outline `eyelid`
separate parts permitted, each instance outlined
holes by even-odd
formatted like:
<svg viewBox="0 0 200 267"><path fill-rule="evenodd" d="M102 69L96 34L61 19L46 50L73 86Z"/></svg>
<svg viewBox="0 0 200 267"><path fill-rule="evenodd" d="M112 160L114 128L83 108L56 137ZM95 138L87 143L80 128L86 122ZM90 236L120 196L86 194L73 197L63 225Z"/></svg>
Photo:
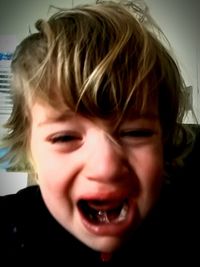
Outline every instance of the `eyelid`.
<svg viewBox="0 0 200 267"><path fill-rule="evenodd" d="M81 136L77 133L73 131L62 131L64 132L59 132L51 135L47 137L47 141L48 141L54 144L54 143L65 142L69 142L77 139L81 140ZM63 138L63 142L62 140Z"/></svg>
<svg viewBox="0 0 200 267"><path fill-rule="evenodd" d="M122 137L126 136L137 137L150 137L154 135L155 131L152 129L140 128L136 129L138 128L134 129L131 129L123 130L120 132L120 136Z"/></svg>
<svg viewBox="0 0 200 267"><path fill-rule="evenodd" d="M65 142L69 142L75 140L73 139L77 139L73 136L71 135L59 135L54 137L53 138L52 136L51 141L53 144L63 142L64 143Z"/></svg>

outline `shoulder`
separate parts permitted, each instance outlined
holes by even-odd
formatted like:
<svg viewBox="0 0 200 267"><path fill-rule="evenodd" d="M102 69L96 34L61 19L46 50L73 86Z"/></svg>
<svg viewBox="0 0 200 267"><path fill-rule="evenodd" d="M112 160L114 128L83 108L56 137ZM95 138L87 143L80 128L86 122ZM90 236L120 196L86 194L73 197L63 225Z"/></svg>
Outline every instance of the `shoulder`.
<svg viewBox="0 0 200 267"><path fill-rule="evenodd" d="M38 186L33 186L29 187L22 189L16 193L3 196L0 196L0 211L2 215L3 218L9 217L13 211L14 214L16 214L27 209L30 209L30 205L33 205L36 200L37 200L37 203L41 198L40 190Z"/></svg>
<svg viewBox="0 0 200 267"><path fill-rule="evenodd" d="M0 234L4 236L6 238L7 232L9 235L10 231L15 231L16 226L18 225L22 226L21 225L25 224L27 220L31 221L31 218L34 218L34 213L38 213L39 207L43 205L43 202L41 198L40 190L38 186L31 186L33 187L28 187L21 190L14 194L5 195L0 197L0 212L1 216L0 225Z"/></svg>
<svg viewBox="0 0 200 267"><path fill-rule="evenodd" d="M36 247L37 249L37 254L42 256L42 248L46 247L47 249L48 245L51 245L49 241L52 236L52 234L58 226L46 207L42 198L40 190L38 186L32 186L23 189L19 191L15 194L6 195L0 197L0 211L1 215L0 226L0 251L4 253L2 253L2 257L6 257L6 261L12 261L17 259L17 262L21 263L27 258L31 258L33 252Z"/></svg>
<svg viewBox="0 0 200 267"><path fill-rule="evenodd" d="M6 195L0 197L0 212L1 216L0 225L0 241L1 239L0 245L3 244L6 248L6 243L9 247L11 244L14 246L16 242L19 243L19 236L22 237L24 232L28 229L27 225L29 225L29 229L34 229L34 223L36 216L36 214L40 215L40 209L44 206L41 196L40 191L38 186L34 186L32 187L28 187L21 190L14 194Z"/></svg>
<svg viewBox="0 0 200 267"><path fill-rule="evenodd" d="M23 197L30 198L32 196L38 195L38 192L40 195L40 190L38 185L33 185L35 186L30 186L23 188L17 192L13 194L9 194L2 196L0 196L0 199L1 203L10 199L15 199Z"/></svg>
<svg viewBox="0 0 200 267"><path fill-rule="evenodd" d="M3 252L1 256L12 261L12 257L16 263L16 258L20 264L27 258L31 258L36 248L37 254L34 259L46 258L57 259L56 255L60 257L66 255L61 253L63 249L70 251L75 246L77 247L81 245L73 238L54 218L50 213L45 204L38 186L31 186L21 190L15 194L8 195L0 197L0 212L1 216L0 225L0 253ZM4 255L10 255L7 257Z"/></svg>

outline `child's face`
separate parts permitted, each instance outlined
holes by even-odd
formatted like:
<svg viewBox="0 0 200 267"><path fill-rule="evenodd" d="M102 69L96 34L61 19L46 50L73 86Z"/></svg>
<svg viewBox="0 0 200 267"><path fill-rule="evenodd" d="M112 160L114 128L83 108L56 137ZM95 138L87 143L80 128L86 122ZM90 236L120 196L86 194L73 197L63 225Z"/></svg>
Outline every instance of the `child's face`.
<svg viewBox="0 0 200 267"><path fill-rule="evenodd" d="M31 108L32 123L30 145L32 157L43 197L46 204L52 214L61 225L84 243L94 249L103 252L111 252L118 248L147 214L157 199L162 184L163 162L162 139L160 125L156 113L152 111L142 117L122 122L118 129L114 133L112 123L98 119L90 120L63 108L59 111L37 101Z"/></svg>

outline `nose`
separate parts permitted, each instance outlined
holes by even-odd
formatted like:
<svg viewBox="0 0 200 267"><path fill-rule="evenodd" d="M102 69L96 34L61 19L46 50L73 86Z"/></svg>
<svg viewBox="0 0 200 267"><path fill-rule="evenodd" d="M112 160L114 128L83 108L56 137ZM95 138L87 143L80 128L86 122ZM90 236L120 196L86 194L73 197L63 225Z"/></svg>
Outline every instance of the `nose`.
<svg viewBox="0 0 200 267"><path fill-rule="evenodd" d="M88 179L98 181L103 183L114 182L118 182L125 178L128 174L129 170L128 166L128 162L122 148L116 141L106 134L99 134L91 139L89 146L87 157L84 170L84 174Z"/></svg>

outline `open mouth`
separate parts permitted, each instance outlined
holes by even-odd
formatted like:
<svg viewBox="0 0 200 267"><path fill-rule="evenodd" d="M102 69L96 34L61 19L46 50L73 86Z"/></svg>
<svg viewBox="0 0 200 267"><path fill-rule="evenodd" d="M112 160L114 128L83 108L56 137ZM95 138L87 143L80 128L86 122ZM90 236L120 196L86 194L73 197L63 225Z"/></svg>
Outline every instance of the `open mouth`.
<svg viewBox="0 0 200 267"><path fill-rule="evenodd" d="M113 223L116 224L125 220L128 212L128 204L126 200L123 201L119 203L111 203L106 201L94 200L86 201L88 200L79 200L78 205L79 210L84 218L91 223L96 225L109 224Z"/></svg>

